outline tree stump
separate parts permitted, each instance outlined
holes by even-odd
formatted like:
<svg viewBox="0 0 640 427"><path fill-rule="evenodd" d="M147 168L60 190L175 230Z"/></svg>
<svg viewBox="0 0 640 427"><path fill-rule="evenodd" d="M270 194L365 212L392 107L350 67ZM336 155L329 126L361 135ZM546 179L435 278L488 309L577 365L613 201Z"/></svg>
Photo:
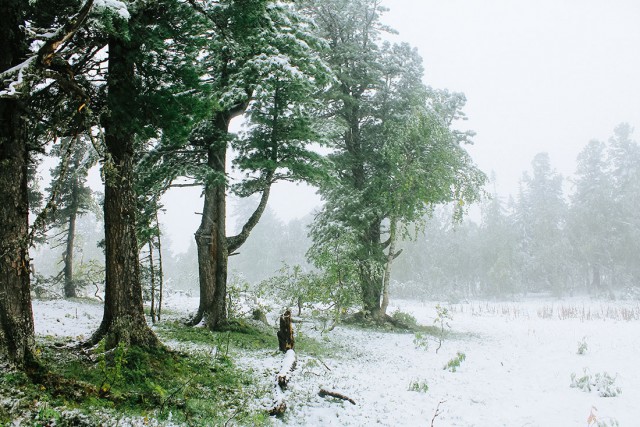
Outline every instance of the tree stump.
<svg viewBox="0 0 640 427"><path fill-rule="evenodd" d="M279 348L283 353L290 349L294 349L295 344L294 333L292 322L292 316L290 310L286 310L284 314L280 316L279 322L280 326L279 330L277 333L279 344Z"/></svg>

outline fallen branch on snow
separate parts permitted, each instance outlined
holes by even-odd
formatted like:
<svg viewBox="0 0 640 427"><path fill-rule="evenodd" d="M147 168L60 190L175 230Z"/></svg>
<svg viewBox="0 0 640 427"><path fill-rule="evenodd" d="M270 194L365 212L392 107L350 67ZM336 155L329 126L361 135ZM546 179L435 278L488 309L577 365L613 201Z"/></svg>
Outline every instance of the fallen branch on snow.
<svg viewBox="0 0 640 427"><path fill-rule="evenodd" d="M354 405L356 405L355 401L349 397L343 394L333 391L326 390L321 388L318 394L321 397L329 396L341 399L347 401L348 401Z"/></svg>

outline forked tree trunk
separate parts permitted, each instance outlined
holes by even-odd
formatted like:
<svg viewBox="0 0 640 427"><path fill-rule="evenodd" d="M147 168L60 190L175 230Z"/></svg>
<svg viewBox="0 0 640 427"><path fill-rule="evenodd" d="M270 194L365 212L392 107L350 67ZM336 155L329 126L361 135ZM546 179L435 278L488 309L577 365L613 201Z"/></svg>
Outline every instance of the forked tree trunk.
<svg viewBox="0 0 640 427"><path fill-rule="evenodd" d="M95 343L104 337L106 341L106 348L112 348L121 342L144 347L152 347L160 345L158 339L148 326L144 317L136 232L136 200L134 188L134 168L133 157L135 152L134 135L127 125L127 115L135 112L126 111L131 94L135 93L134 80L135 74L130 47L124 41L109 39L108 105L112 115L105 125L105 138L107 157L103 170L105 174L104 220L105 224L105 267L106 275L104 313L102 323L89 342Z"/></svg>
<svg viewBox="0 0 640 427"><path fill-rule="evenodd" d="M195 316L190 320L189 325L199 324L203 319L209 329L218 329L228 322L227 303L227 271L229 254L236 250L244 243L259 220L266 207L270 191L268 185L263 191L260 202L237 236L226 237L226 184L224 178L226 170L226 156L229 121L247 106L240 106L236 111L218 114L214 120L214 124L217 131L216 140L212 141L208 150L208 167L218 175L217 179L209 181L205 186L204 197L204 204L201 223L195 235L198 258L200 297L199 307ZM265 177L266 182L270 182L272 175L270 174Z"/></svg>
<svg viewBox="0 0 640 427"><path fill-rule="evenodd" d="M189 323L194 324L200 323L204 319L207 326L212 329L217 328L226 318L226 286L228 253L225 230L226 226L226 185L224 176L226 169L226 137L229 118L219 114L215 120L215 126L218 131L217 140L212 142L208 149L208 167L213 171L218 174L217 178L206 183L204 194L204 204L201 223L195 235L198 258L200 293L200 301L197 314Z"/></svg>
<svg viewBox="0 0 640 427"><path fill-rule="evenodd" d="M27 144L27 126L23 119L19 100L0 99L0 357L5 357L20 368L28 368L35 364L34 349L34 328L31 304L30 291L28 244L28 207L27 174L28 151ZM5 70L18 64L26 55L28 51L20 26L24 24L24 2L20 0L3 0L0 4L0 70Z"/></svg>

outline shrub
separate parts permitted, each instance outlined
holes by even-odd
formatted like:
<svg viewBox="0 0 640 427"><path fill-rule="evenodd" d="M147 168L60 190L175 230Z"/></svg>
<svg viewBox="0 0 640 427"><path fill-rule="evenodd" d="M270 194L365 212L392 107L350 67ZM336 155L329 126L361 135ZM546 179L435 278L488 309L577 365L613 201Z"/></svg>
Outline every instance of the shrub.
<svg viewBox="0 0 640 427"><path fill-rule="evenodd" d="M429 390L428 382L424 381L416 380L412 380L409 385L408 391L413 391L425 393Z"/></svg>
<svg viewBox="0 0 640 427"><path fill-rule="evenodd" d="M571 382L570 387L579 389L586 392L591 392L594 388L601 397L614 397L621 393L621 388L615 385L615 381L616 377L612 377L607 372L597 373L593 376L588 373L586 368L583 370L584 375L579 377L574 373L571 374Z"/></svg>
<svg viewBox="0 0 640 427"><path fill-rule="evenodd" d="M402 310L396 309L390 316L397 322L411 329L416 328L418 325L417 321L415 317L409 313L401 311Z"/></svg>
<svg viewBox="0 0 640 427"><path fill-rule="evenodd" d="M427 351L429 347L429 344L428 337L422 333L418 331L419 332L415 332L413 342L417 349L421 349Z"/></svg>
<svg viewBox="0 0 640 427"><path fill-rule="evenodd" d="M586 337L583 337L581 341L578 342L578 347L577 354L582 355L584 355L586 352L588 348L588 346L586 342Z"/></svg>
<svg viewBox="0 0 640 427"><path fill-rule="evenodd" d="M456 356L447 362L447 363L443 368L443 370L447 370L447 369L451 372L456 372L457 368L460 367L462 360L463 362L466 358L466 357L465 353L459 352L457 352Z"/></svg>

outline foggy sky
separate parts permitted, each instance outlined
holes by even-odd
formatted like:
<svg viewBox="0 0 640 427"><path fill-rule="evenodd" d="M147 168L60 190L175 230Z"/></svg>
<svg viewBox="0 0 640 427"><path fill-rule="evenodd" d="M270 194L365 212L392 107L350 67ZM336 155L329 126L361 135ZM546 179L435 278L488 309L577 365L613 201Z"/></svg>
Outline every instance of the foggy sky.
<svg viewBox="0 0 640 427"><path fill-rule="evenodd" d="M503 195L516 193L519 179L537 152L549 152L553 167L566 177L574 172L576 155L592 138L607 140L618 123L627 122L637 129L633 139L640 139L640 13L640 0L385 0L390 10L382 19L401 33L392 40L405 41L418 48L425 65L425 83L433 87L466 93L468 102L465 111L469 119L463 127L476 131L475 144L468 149L479 166L488 174L495 170L498 192ZM203 203L198 189L174 189L163 198L167 209L160 219L166 224L175 251L185 250L197 228ZM269 204L283 220L302 217L321 202L314 190L304 185L278 184L273 189ZM228 214L234 214L232 202Z"/></svg>

